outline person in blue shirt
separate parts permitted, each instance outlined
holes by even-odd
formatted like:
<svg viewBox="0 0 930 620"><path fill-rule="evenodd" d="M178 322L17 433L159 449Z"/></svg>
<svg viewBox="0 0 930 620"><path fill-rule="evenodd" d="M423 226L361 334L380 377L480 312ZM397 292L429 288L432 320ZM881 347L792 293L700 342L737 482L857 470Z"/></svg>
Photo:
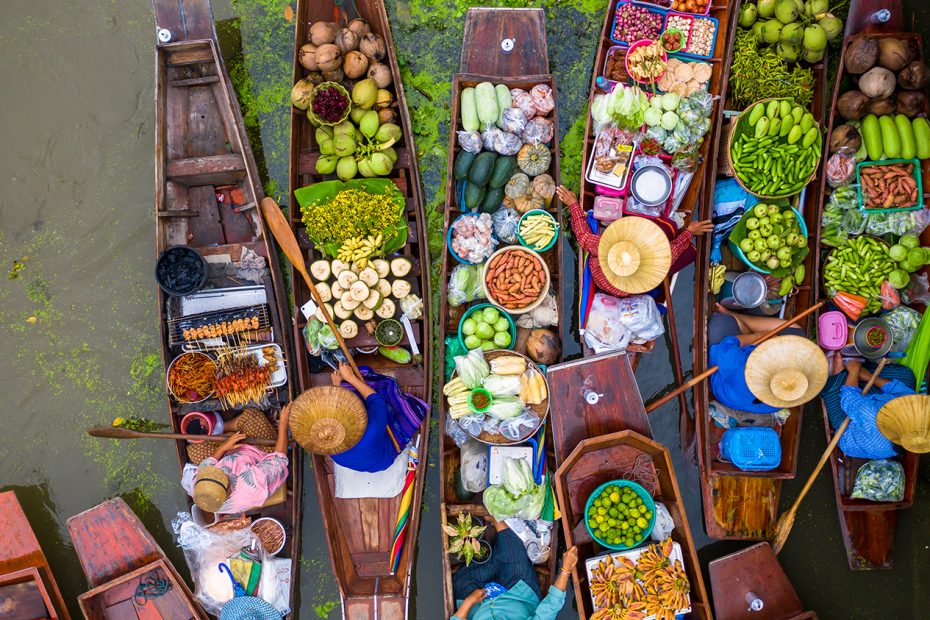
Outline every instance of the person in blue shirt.
<svg viewBox="0 0 930 620"><path fill-rule="evenodd" d="M368 419L366 429L362 437L356 445L344 452L332 455L333 461L342 466L356 471L373 473L383 471L391 466L400 454L388 431L388 406L383 396L374 391L365 381L358 377L348 365L340 362L338 370L332 373L332 384L338 387L344 381L356 389L364 401Z"/></svg>
<svg viewBox="0 0 930 620"><path fill-rule="evenodd" d="M784 324L786 320L775 317L757 316L737 313L717 303L716 308L708 323L709 365L718 367L718 371L709 378L709 386L714 398L724 406L744 412L760 414L768 414L776 412L779 408L768 405L759 400L749 389L745 379L746 363L755 346L751 344L768 332ZM780 335L795 335L806 336L802 329L794 327L788 327Z"/></svg>
<svg viewBox="0 0 930 620"><path fill-rule="evenodd" d="M554 620L565 601L565 594L569 578L578 561L577 547L571 547L562 555L562 565L557 577L542 600L537 575L528 557L522 540L502 522L492 521L497 532L491 558L483 564L472 563L459 569L453 576L453 590L458 608L450 620ZM493 598L487 598L486 585L496 584L507 590Z"/></svg>

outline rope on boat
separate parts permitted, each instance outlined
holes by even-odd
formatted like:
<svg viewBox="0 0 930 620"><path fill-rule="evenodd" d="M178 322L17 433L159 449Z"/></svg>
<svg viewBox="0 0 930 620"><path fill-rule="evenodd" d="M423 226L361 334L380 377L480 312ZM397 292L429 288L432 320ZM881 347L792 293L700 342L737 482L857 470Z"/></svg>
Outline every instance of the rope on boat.
<svg viewBox="0 0 930 620"><path fill-rule="evenodd" d="M151 573L141 580L137 586L134 596L134 602L140 606L145 605L147 601L155 599L164 595L173 589L173 584L166 579L159 577L157 573Z"/></svg>

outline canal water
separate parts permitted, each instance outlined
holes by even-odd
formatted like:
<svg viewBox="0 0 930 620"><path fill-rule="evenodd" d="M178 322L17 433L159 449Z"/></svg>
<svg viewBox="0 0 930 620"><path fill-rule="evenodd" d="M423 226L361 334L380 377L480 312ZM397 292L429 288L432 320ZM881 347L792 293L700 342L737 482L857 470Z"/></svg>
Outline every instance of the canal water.
<svg viewBox="0 0 930 620"><path fill-rule="evenodd" d="M116 494L126 497L177 564L184 565L170 533L170 521L184 505L173 449L156 441L123 443L90 439L82 430L125 416L164 421L166 413L153 278L153 22L150 0L3 0L0 4L0 172L0 378L4 405L0 420L0 488L17 490L63 590L71 604L86 587L66 530L66 518ZM781 559L804 603L825 619L927 618L930 566L930 461L923 459L916 506L900 514L894 571L855 574L847 569L829 477L820 477L802 508ZM269 195L286 200L288 95L293 28L282 0L225 0L214 3L223 51L237 86ZM418 132L417 140L429 204L441 204L440 181L445 165L449 83L458 61L465 2L389 0L388 5ZM561 134L567 151L578 145L576 121L583 112L605 0L544 1L548 18L550 61L559 83ZM340 614L312 485L307 483L304 504L300 618L337 618ZM414 617L439 618L441 593L438 515L438 470L433 459L429 470L415 578ZM711 542L703 534L697 471L692 457L678 448L678 407L675 401L652 415L655 436L671 449L703 562L741 548L744 544ZM637 376L647 402L672 387L674 382L667 340L642 362ZM782 507L792 500L825 444L819 415L811 409L805 416L798 480L785 484ZM682 362L691 367L691 271L681 274L675 294ZM920 29L928 35L927 6L920 5ZM569 602L559 618L576 617ZM578 171L563 170L563 178L574 178Z"/></svg>

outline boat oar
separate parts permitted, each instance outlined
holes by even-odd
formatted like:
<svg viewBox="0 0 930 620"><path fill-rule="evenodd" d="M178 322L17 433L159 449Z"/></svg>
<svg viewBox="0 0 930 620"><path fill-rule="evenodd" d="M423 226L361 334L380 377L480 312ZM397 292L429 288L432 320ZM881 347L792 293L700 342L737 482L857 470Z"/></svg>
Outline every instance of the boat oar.
<svg viewBox="0 0 930 620"><path fill-rule="evenodd" d="M849 425L851 419L847 416L834 435L798 496L788 511L779 518L775 528L775 534L772 545L774 552L778 554L786 541L794 524L799 506L807 494ZM885 357L881 359L871 377L862 390L861 395L867 394L887 363L889 358Z"/></svg>
<svg viewBox="0 0 930 620"><path fill-rule="evenodd" d="M670 280L667 276L663 281L663 293L665 298L667 313L666 317L669 330L672 352L672 359L675 378L679 385L683 383L683 373L672 299L672 292ZM686 450L691 445L695 435L694 421L688 410L686 397L683 390L679 395L680 417L679 421L680 443L682 450Z"/></svg>
<svg viewBox="0 0 930 620"><path fill-rule="evenodd" d="M214 441L221 442L229 438L229 435L202 435L137 431L121 427L110 426L106 427L97 427L86 429L89 435L100 438L117 439L139 439L143 438L200 441ZM240 442L255 445L272 446L276 444L276 440L247 437Z"/></svg>
<svg viewBox="0 0 930 620"><path fill-rule="evenodd" d="M261 208L266 224L282 250L292 264L295 270L300 273L321 313L334 335L349 365L358 377L362 376L346 344L332 318L326 309L323 301L308 273L304 258L295 236L278 204L272 198L266 197L261 202Z"/></svg>
<svg viewBox="0 0 930 620"><path fill-rule="evenodd" d="M676 397L683 392L693 387L717 372L718 366L713 366L700 374L694 377L687 382L646 406L646 412L650 413ZM825 301L820 301L790 319L786 320L786 322L764 334L752 344L757 345L778 334L796 322L814 312L824 305Z"/></svg>

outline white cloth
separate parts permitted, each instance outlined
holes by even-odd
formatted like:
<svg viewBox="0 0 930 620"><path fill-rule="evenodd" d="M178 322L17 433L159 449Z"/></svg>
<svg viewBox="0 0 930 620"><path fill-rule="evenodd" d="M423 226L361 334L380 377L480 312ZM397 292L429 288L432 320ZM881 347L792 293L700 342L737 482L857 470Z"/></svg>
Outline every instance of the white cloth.
<svg viewBox="0 0 930 620"><path fill-rule="evenodd" d="M390 467L380 472L372 473L355 471L341 466L334 462L335 488L336 497L342 499L373 498L391 498L397 496L403 489L409 458L409 446L401 452Z"/></svg>

